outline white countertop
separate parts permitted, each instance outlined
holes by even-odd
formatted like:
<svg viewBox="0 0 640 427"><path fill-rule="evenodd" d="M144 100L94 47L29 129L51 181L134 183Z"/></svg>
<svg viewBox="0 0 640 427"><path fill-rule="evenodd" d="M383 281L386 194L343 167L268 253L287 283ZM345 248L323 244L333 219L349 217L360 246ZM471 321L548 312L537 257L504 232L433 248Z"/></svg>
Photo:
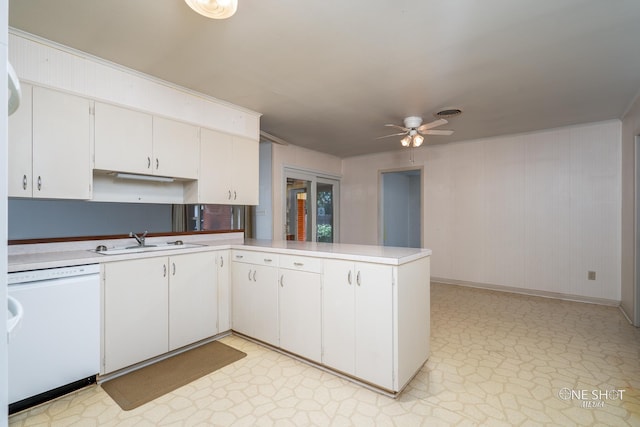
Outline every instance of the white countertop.
<svg viewBox="0 0 640 427"><path fill-rule="evenodd" d="M287 241L253 240L242 240L240 232L229 235L199 235L179 236L184 242L196 243L202 246L116 255L104 255L93 251L97 245L104 244L110 247L127 244L121 240L73 242L8 246L8 272L12 272L110 262L181 254L214 250L234 249L278 253L325 258L342 259L395 265L399 265L431 255L431 249L389 247L366 245L322 243ZM169 240L173 238L148 238L149 243Z"/></svg>

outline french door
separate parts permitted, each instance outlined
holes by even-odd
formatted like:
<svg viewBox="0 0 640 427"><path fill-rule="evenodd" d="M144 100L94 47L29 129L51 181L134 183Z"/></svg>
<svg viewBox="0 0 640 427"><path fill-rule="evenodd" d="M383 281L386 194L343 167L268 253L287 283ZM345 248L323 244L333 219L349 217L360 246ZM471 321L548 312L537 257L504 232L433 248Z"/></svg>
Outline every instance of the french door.
<svg viewBox="0 0 640 427"><path fill-rule="evenodd" d="M285 184L284 186L286 194L284 200L284 221L285 239L299 241L327 242L332 243L338 241L339 231L338 225L339 203L339 181L334 178L317 175L309 172L293 169L285 168L284 173Z"/></svg>

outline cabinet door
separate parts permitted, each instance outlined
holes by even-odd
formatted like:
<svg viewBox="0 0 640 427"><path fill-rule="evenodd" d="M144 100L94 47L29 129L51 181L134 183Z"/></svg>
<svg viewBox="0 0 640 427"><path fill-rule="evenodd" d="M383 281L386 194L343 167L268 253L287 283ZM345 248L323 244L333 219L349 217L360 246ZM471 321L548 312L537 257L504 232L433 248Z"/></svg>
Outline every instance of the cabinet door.
<svg viewBox="0 0 640 427"><path fill-rule="evenodd" d="M152 116L144 113L103 103L95 102L94 152L95 160L94 168L101 170L148 174L152 174Z"/></svg>
<svg viewBox="0 0 640 427"><path fill-rule="evenodd" d="M281 269L279 280L279 321L280 347L298 355L314 361L321 362L321 279L320 274L300 271Z"/></svg>
<svg viewBox="0 0 640 427"><path fill-rule="evenodd" d="M169 257L169 350L173 350L212 336L218 332L217 325L217 274L215 260L216 254L212 252L197 253L177 255Z"/></svg>
<svg viewBox="0 0 640 427"><path fill-rule="evenodd" d="M153 174L158 175L178 178L193 179L198 179L198 174L200 149L199 128L195 126L177 121L159 117L154 117L153 120Z"/></svg>
<svg viewBox="0 0 640 427"><path fill-rule="evenodd" d="M253 338L260 340L275 346L279 346L278 327L278 299L277 270L275 267L271 267L260 265L253 265L254 272L251 276L252 280L252 299L253 323L252 328L254 332Z"/></svg>
<svg viewBox="0 0 640 427"><path fill-rule="evenodd" d="M167 257L106 263L104 269L104 373L111 372L140 362L168 351L168 272Z"/></svg>
<svg viewBox="0 0 640 427"><path fill-rule="evenodd" d="M39 87L33 87L33 158L34 198L90 199L92 179L91 160L90 100L76 96Z"/></svg>
<svg viewBox="0 0 640 427"><path fill-rule="evenodd" d="M229 256L229 251L216 252L216 260L218 276L218 327L220 333L231 329L231 286L230 279Z"/></svg>
<svg viewBox="0 0 640 427"><path fill-rule="evenodd" d="M232 328L236 331L249 336L253 336L254 332L252 328L253 324L253 316L252 309L254 296L251 275L253 272L253 265L239 262L233 262L232 265Z"/></svg>
<svg viewBox="0 0 640 427"><path fill-rule="evenodd" d="M356 300L355 311L356 315L355 330L356 355L355 376L389 389L393 389L393 294L392 290L393 274L391 266L376 264L356 263Z"/></svg>
<svg viewBox="0 0 640 427"><path fill-rule="evenodd" d="M22 96L20 106L16 112L8 118L8 197L31 197L33 188L32 171L32 86L27 84L21 84Z"/></svg>
<svg viewBox="0 0 640 427"><path fill-rule="evenodd" d="M231 169L232 175L233 194L231 204L250 205L257 205L259 202L259 145L258 141L235 136L233 138L233 168Z"/></svg>
<svg viewBox="0 0 640 427"><path fill-rule="evenodd" d="M322 298L322 317L323 353L322 362L326 365L349 374L355 374L355 276L353 262L340 260L324 260L324 278Z"/></svg>
<svg viewBox="0 0 640 427"><path fill-rule="evenodd" d="M200 172L198 182L198 193L199 203L230 204L232 196L231 181L231 176L233 165L231 164L232 154L232 138L230 135L206 129L201 129L201 157Z"/></svg>

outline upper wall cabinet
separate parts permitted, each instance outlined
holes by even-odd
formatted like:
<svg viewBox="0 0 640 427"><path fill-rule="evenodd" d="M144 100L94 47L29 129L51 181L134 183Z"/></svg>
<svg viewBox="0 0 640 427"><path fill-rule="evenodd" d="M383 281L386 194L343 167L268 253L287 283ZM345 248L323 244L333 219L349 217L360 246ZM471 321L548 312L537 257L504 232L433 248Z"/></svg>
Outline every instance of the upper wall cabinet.
<svg viewBox="0 0 640 427"><path fill-rule="evenodd" d="M182 179L196 179L198 175L199 138L198 134L199 128L195 126L112 105L96 102L95 109L95 169L100 170L164 176Z"/></svg>
<svg viewBox="0 0 640 427"><path fill-rule="evenodd" d="M201 129L200 140L200 174L197 182L189 184L186 198L188 203L236 204L241 205L257 205L259 200L259 142L254 140L207 129Z"/></svg>
<svg viewBox="0 0 640 427"><path fill-rule="evenodd" d="M23 88L23 102L20 108L9 120L9 197L27 197L73 199L90 199L92 194L90 101L88 99L52 90L25 84Z"/></svg>
<svg viewBox="0 0 640 427"><path fill-rule="evenodd" d="M94 168L100 170L129 172L133 173L152 174L152 115L111 105L95 102L95 109L94 145L95 159Z"/></svg>
<svg viewBox="0 0 640 427"><path fill-rule="evenodd" d="M200 149L199 131L198 127L181 122L154 116L153 121L153 126L154 174L178 178L193 179L198 179L198 174Z"/></svg>

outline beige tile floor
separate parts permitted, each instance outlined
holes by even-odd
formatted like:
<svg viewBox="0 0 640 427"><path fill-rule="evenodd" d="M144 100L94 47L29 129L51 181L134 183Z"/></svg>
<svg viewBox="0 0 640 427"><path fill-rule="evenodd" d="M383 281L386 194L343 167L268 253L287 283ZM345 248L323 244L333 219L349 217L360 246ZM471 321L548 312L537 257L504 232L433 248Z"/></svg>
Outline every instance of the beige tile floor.
<svg viewBox="0 0 640 427"><path fill-rule="evenodd" d="M224 337L222 341L247 353L248 357L130 412L122 411L99 386L93 386L11 417L11 426L299 426L532 426L537 425L640 426L640 330L629 325L617 308L562 301L439 284L432 284L432 346L430 360L397 399L389 398L235 336Z"/></svg>

